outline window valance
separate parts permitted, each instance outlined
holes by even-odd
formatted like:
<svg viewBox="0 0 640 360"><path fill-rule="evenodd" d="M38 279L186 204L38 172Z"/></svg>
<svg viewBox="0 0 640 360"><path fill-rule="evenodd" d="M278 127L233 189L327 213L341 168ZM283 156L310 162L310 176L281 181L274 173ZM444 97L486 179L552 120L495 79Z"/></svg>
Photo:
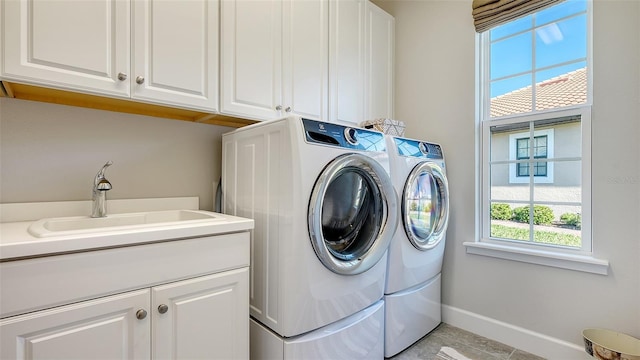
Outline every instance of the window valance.
<svg viewBox="0 0 640 360"><path fill-rule="evenodd" d="M477 32L482 32L496 26L523 16L536 11L540 9L560 2L565 0L473 0L472 7L472 13L474 20L474 24Z"/></svg>

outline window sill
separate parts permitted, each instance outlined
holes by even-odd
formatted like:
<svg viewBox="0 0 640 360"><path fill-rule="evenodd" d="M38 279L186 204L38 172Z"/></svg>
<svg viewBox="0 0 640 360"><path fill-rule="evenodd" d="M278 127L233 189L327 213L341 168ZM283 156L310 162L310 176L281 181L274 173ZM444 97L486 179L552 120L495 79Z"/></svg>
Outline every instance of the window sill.
<svg viewBox="0 0 640 360"><path fill-rule="evenodd" d="M598 259L590 256L582 255L566 254L537 249L531 249L500 244L480 242L464 242L463 244L466 248L466 252L470 254L480 255L522 262L566 269L604 275L608 275L609 263L607 260Z"/></svg>

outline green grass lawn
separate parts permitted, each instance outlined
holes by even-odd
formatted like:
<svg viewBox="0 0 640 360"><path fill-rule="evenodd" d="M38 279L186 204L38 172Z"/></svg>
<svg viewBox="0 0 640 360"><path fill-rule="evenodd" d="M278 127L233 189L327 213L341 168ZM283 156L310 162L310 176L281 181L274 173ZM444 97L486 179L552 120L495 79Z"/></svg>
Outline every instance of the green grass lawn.
<svg viewBox="0 0 640 360"><path fill-rule="evenodd" d="M580 236L549 231L544 231L534 230L534 242L541 243L560 245L564 246L579 247L581 246L581 240ZM527 229L505 226L503 225L491 224L491 237L522 240L529 241L529 230Z"/></svg>

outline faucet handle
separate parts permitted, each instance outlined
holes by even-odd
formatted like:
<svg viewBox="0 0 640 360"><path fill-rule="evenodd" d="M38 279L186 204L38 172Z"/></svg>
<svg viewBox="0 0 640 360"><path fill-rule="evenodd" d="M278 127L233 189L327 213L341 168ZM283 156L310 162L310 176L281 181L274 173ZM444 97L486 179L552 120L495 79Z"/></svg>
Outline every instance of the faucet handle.
<svg viewBox="0 0 640 360"><path fill-rule="evenodd" d="M102 180L106 180L104 175L106 168L113 164L113 162L112 161L108 161L99 171L96 175L94 179L94 190L97 188L99 184ZM110 189L105 189L107 190L111 189L109 188Z"/></svg>
<svg viewBox="0 0 640 360"><path fill-rule="evenodd" d="M98 173L98 175L103 176L104 176L104 173L107 167L111 166L113 163L113 162L109 160L101 169Z"/></svg>

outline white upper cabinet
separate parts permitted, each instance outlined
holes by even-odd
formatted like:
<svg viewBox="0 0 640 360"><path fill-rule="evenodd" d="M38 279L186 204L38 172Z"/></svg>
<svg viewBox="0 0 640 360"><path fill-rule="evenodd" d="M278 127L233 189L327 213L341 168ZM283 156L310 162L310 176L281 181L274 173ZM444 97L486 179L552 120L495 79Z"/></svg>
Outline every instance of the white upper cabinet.
<svg viewBox="0 0 640 360"><path fill-rule="evenodd" d="M329 51L329 120L333 122L346 122L357 123L364 120L365 94L365 25L367 0L336 0L330 2Z"/></svg>
<svg viewBox="0 0 640 360"><path fill-rule="evenodd" d="M293 113L309 118L323 120L327 119L328 98L328 0L312 0L296 1L288 0L284 2L283 33L283 105L286 109L290 106Z"/></svg>
<svg viewBox="0 0 640 360"><path fill-rule="evenodd" d="M393 118L394 110L394 53L395 21L393 17L372 3L367 1L367 16L366 25L367 29L366 52L365 101L365 120L369 120L381 118Z"/></svg>
<svg viewBox="0 0 640 360"><path fill-rule="evenodd" d="M281 106L282 48L281 30L282 26L282 2L269 1L221 0L221 98L220 109L222 113L244 115L261 119L275 118L278 114L276 107Z"/></svg>
<svg viewBox="0 0 640 360"><path fill-rule="evenodd" d="M96 0L88 1L66 0L3 0L4 43L4 67L0 70L3 79L107 96L128 98L195 109L216 110L218 95L218 0L197 0L191 1L169 0Z"/></svg>
<svg viewBox="0 0 640 360"><path fill-rule="evenodd" d="M285 1L281 0L221 0L221 112L226 114L263 120L279 118L293 113L310 118L323 119L327 117L328 51L328 0Z"/></svg>
<svg viewBox="0 0 640 360"><path fill-rule="evenodd" d="M3 0L4 66L1 70L1 76L5 79L28 82L114 96L129 96L130 86L127 76L130 66L130 2L126 0L103 0L85 1L63 0L56 1L34 0Z"/></svg>
<svg viewBox="0 0 640 360"><path fill-rule="evenodd" d="M367 0L90 0L2 0L1 24L3 37L0 79L104 96L121 98L258 120L268 120L294 114L317 120L358 123L368 119L393 117L394 18Z"/></svg>
<svg viewBox="0 0 640 360"><path fill-rule="evenodd" d="M172 0L135 0L132 14L133 33L132 98L148 101L207 110L218 110L218 31L219 5L217 0L200 0L194 1Z"/></svg>
<svg viewBox="0 0 640 360"><path fill-rule="evenodd" d="M395 22L393 17L369 1L365 0L333 0L330 5L329 96L329 120L336 122L348 122L357 124L363 121L381 118L393 118L394 34Z"/></svg>

